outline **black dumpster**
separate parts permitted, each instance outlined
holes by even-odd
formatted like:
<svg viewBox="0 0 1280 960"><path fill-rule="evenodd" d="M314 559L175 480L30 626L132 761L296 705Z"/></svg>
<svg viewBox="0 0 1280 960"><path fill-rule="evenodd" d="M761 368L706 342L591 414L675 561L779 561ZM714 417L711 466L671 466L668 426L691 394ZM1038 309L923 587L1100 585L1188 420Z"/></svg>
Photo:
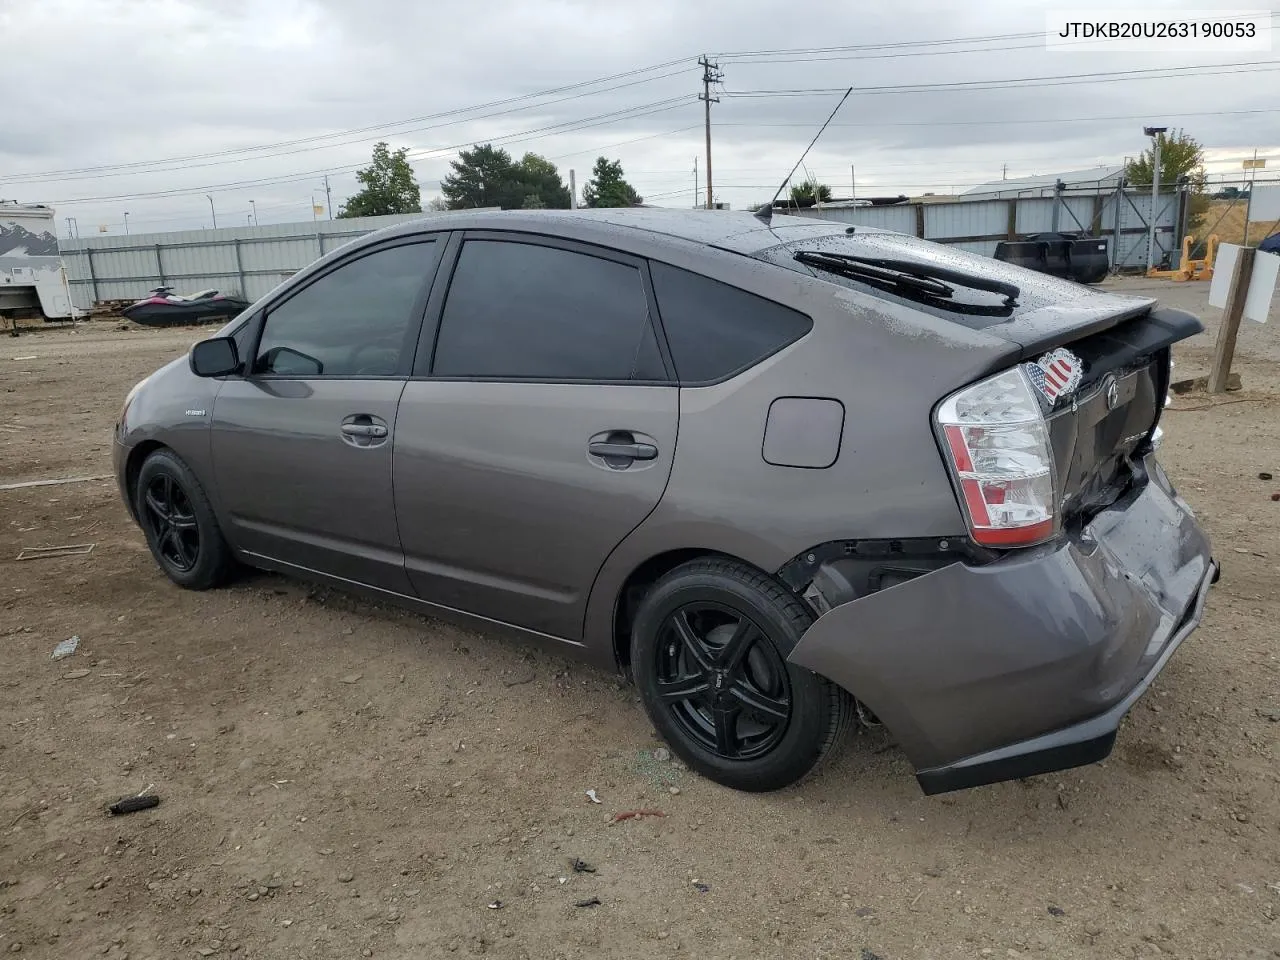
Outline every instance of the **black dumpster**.
<svg viewBox="0 0 1280 960"><path fill-rule="evenodd" d="M1078 236L1066 233L1038 233L1013 241L1000 241L994 255L995 259L1087 284L1096 283L1104 279L1108 271L1108 241L1104 238Z"/></svg>

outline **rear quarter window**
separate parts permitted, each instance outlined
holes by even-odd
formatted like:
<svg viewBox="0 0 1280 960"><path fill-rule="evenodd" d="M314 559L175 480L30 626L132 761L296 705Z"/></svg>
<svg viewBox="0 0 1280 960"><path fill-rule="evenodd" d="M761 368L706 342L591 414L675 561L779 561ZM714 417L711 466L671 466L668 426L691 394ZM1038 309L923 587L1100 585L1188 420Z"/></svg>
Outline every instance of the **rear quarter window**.
<svg viewBox="0 0 1280 960"><path fill-rule="evenodd" d="M716 280L661 263L652 262L651 273L659 309L679 381L686 385L713 383L727 379L746 370L807 334L812 327L812 319L798 311Z"/></svg>

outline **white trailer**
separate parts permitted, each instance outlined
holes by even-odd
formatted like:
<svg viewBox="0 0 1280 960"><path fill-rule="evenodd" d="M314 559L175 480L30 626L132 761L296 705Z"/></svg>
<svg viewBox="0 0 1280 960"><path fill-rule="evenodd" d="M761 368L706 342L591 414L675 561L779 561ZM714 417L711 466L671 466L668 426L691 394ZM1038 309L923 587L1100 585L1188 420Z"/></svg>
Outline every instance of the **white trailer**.
<svg viewBox="0 0 1280 960"><path fill-rule="evenodd" d="M42 317L47 320L72 319L75 315L55 233L53 208L41 205L24 205L0 201L0 328L17 320Z"/></svg>

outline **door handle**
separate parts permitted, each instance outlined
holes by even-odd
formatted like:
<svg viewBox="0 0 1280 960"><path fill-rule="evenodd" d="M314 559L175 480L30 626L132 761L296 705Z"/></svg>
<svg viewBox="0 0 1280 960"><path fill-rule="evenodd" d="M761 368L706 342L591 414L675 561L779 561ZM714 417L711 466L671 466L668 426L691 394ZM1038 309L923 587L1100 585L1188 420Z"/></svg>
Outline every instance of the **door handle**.
<svg viewBox="0 0 1280 960"><path fill-rule="evenodd" d="M342 423L341 430L344 435L352 437L381 439L386 437L388 433L387 428L379 424L365 423Z"/></svg>
<svg viewBox="0 0 1280 960"><path fill-rule="evenodd" d="M588 451L591 455L603 458L614 458L647 461L656 459L658 455L657 447L648 443L597 441L589 444Z"/></svg>

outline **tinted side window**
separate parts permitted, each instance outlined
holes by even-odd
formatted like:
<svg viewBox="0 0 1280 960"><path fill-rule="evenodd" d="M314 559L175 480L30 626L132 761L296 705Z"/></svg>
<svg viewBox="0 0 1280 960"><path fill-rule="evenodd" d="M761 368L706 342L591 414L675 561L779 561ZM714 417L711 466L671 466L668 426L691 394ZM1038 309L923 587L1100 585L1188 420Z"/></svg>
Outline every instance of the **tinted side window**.
<svg viewBox="0 0 1280 960"><path fill-rule="evenodd" d="M650 268L663 325L681 383L705 383L725 379L748 368L808 333L812 326L811 318L794 310L726 284L654 261Z"/></svg>
<svg viewBox="0 0 1280 960"><path fill-rule="evenodd" d="M412 308L424 284L429 280L438 254L436 242L428 241L383 249L345 264L328 273L268 313L253 370L255 374L318 376L390 376L397 372L409 326L417 321Z"/></svg>
<svg viewBox="0 0 1280 960"><path fill-rule="evenodd" d="M432 371L437 376L570 380L666 380L651 323L641 273L636 267L569 250L512 241L469 240L463 245L443 309Z"/></svg>

